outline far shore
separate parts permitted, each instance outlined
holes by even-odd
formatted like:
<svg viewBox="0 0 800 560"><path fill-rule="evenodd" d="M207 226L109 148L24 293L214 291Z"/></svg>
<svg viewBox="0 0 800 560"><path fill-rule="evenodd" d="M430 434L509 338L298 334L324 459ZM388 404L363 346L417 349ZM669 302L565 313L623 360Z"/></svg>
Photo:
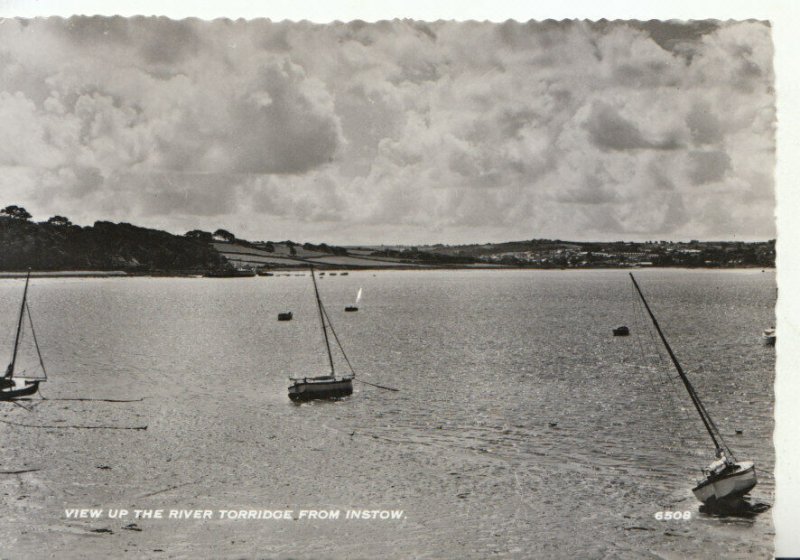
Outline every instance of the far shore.
<svg viewBox="0 0 800 560"><path fill-rule="evenodd" d="M52 277L56 278L61 277L125 277L131 275L123 271L30 271L31 277ZM0 278L23 278L27 276L28 271L11 271L7 272L0 272Z"/></svg>
<svg viewBox="0 0 800 560"><path fill-rule="evenodd" d="M378 267L370 268L366 267L352 268L315 267L318 272L358 272L395 271L399 270L410 271L463 270L531 270L554 271L619 270L645 270L649 269L668 270L751 270L774 271L776 267L750 266L724 267L683 267L679 266L657 267L652 266L638 267L531 267L464 265L451 265L449 266L410 266ZM136 277L148 276L153 277L203 277L203 273L198 271L152 271L146 272L138 271L134 272L118 271L31 271L31 278L37 278ZM288 274L307 271L309 267L286 267L282 268L267 269L267 272L278 274ZM27 271L0 271L0 279L8 279L23 278L27 277Z"/></svg>

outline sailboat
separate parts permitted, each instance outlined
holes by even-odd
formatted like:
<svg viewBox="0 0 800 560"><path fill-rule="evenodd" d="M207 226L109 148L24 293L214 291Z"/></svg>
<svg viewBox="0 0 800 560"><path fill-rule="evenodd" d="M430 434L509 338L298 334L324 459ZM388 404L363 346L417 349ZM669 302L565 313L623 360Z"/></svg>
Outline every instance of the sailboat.
<svg viewBox="0 0 800 560"><path fill-rule="evenodd" d="M306 401L316 399L326 399L352 395L352 385L355 374L334 330L320 298L313 268L311 268L311 277L314 287L317 306L330 367L330 374L321 376L297 378L290 378L292 384L288 389L291 401ZM341 351L350 370L350 374L343 376L336 375L330 340L328 334L329 329L337 345Z"/></svg>
<svg viewBox="0 0 800 560"><path fill-rule="evenodd" d="M362 294L362 288L359 288L355 301L354 305L345 307L345 312L355 312L359 310L358 304L360 301Z"/></svg>
<svg viewBox="0 0 800 560"><path fill-rule="evenodd" d="M715 447L716 460L703 470L704 478L692 490L698 500L709 506L722 502L729 502L742 497L755 487L757 483L754 462L738 462L694 389L670 346L633 275L629 273L635 287L675 368L693 403Z"/></svg>
<svg viewBox="0 0 800 560"><path fill-rule="evenodd" d="M36 337L30 312L27 302L27 296L30 277L29 269L26 279L18 320L11 361L7 367L5 374L0 379L0 401L13 399L19 397L31 395L38 391L39 383L46 380L46 372ZM32 378L19 375L15 375L24 319L27 316L43 375L39 378Z"/></svg>

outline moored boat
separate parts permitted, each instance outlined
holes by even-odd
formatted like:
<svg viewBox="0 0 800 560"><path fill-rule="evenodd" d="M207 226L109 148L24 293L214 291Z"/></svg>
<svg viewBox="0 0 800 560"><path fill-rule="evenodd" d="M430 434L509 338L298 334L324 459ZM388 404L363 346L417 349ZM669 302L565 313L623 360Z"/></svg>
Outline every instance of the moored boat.
<svg viewBox="0 0 800 560"><path fill-rule="evenodd" d="M26 279L18 320L11 361L7 367L5 374L0 379L0 400L12 400L19 397L35 394L39 388L39 383L47 380L46 371L38 343L27 301L30 273L29 269ZM18 363L18 354L24 322L25 316L27 316L42 375L41 377L32 377L28 374L22 374L16 375L16 370Z"/></svg>
<svg viewBox="0 0 800 560"><path fill-rule="evenodd" d="M621 327L614 328L612 332L613 332L613 336L628 336L630 333L629 328L626 326L619 326Z"/></svg>
<svg viewBox="0 0 800 560"><path fill-rule="evenodd" d="M774 326L770 328L766 329L762 332L762 338L766 344L771 346L776 344L776 330Z"/></svg>
<svg viewBox="0 0 800 560"><path fill-rule="evenodd" d="M293 319L293 312L289 311L290 312L282 312L278 314L278 321L289 321Z"/></svg>
<svg viewBox="0 0 800 560"><path fill-rule="evenodd" d="M351 305L345 307L345 312L355 312L359 309L358 305L360 301L362 294L363 289L359 288L357 295L355 299L355 304Z"/></svg>
<svg viewBox="0 0 800 560"><path fill-rule="evenodd" d="M313 268L311 274L322 331L331 371L325 375L311 377L291 378L292 384L288 389L288 395L291 400L297 402L319 399L327 399L344 397L352 394L352 385L355 374L334 330L320 298ZM350 375L337 376L331 346L331 342L328 335L329 329L350 370Z"/></svg>
<svg viewBox="0 0 800 560"><path fill-rule="evenodd" d="M711 439L715 449L716 460L703 470L704 477L692 490L696 498L707 506L739 500L757 485L757 479L754 463L748 461L738 462L692 385L662 331L634 276L629 274L634 286L681 380Z"/></svg>
<svg viewBox="0 0 800 560"><path fill-rule="evenodd" d="M720 459L704 470L705 479L699 482L693 490L694 495L703 503L710 503L723 500L729 500L742 497L758 484L753 462L726 463L724 459Z"/></svg>
<svg viewBox="0 0 800 560"><path fill-rule="evenodd" d="M326 399L342 397L351 395L353 391L352 384L352 377L318 376L319 377L299 378L290 378L293 383L289 388L289 398L294 401L307 401L317 399Z"/></svg>

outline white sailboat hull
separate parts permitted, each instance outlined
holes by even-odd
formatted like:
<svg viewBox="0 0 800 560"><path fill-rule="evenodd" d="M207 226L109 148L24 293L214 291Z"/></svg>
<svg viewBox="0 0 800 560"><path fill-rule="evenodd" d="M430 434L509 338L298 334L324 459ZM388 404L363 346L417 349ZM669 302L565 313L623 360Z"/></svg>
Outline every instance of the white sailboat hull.
<svg viewBox="0 0 800 560"><path fill-rule="evenodd" d="M710 502L741 497L750 491L757 483L757 479L753 462L744 462L738 464L738 469L720 474L722 475L711 476L694 488L693 492L698 499L705 504Z"/></svg>

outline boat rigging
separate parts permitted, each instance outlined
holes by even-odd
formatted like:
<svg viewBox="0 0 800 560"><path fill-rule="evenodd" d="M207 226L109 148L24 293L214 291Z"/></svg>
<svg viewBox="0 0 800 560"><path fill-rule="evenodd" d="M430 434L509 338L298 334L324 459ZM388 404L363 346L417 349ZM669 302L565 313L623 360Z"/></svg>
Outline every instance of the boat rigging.
<svg viewBox="0 0 800 560"><path fill-rule="evenodd" d="M330 367L330 374L321 376L297 378L291 378L292 384L289 388L289 398L294 401L306 401L314 399L326 399L352 395L352 384L355 374L351 364L334 330L320 297L313 268L311 267L311 277L314 288L319 317ZM331 348L331 342L328 335L329 328L335 341L343 355L350 371L350 375L337 376Z"/></svg>
<svg viewBox="0 0 800 560"><path fill-rule="evenodd" d="M709 505L723 501L734 500L742 497L755 487L757 482L754 464L750 462L738 462L732 451L725 442L720 431L700 399L668 342L657 320L645 298L633 274L629 273L634 286L677 372L715 447L716 460L704 470L705 479L699 482L693 490L694 495L703 503Z"/></svg>

